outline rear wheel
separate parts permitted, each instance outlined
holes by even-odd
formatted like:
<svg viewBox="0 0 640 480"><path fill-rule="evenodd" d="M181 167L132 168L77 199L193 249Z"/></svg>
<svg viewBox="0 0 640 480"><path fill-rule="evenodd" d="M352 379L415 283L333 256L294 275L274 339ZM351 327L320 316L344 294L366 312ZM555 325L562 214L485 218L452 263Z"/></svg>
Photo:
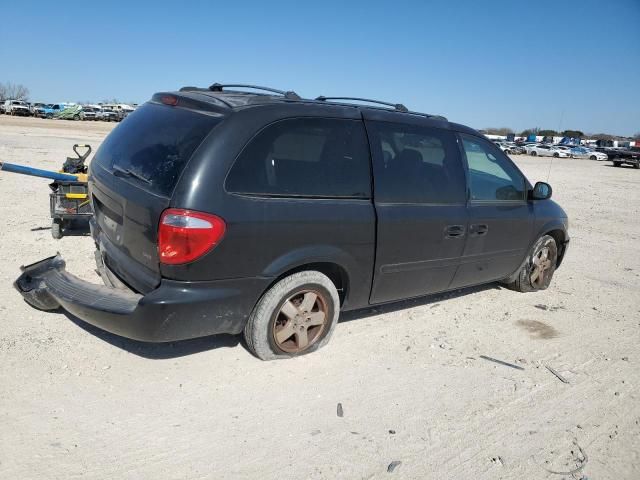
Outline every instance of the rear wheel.
<svg viewBox="0 0 640 480"><path fill-rule="evenodd" d="M632 166L636 169L640 169L640 163L636 163Z"/></svg>
<svg viewBox="0 0 640 480"><path fill-rule="evenodd" d="M590 160L597 160L597 157L593 155L591 157L590 155Z"/></svg>
<svg viewBox="0 0 640 480"><path fill-rule="evenodd" d="M248 349L262 360L269 360L297 356L315 351L327 343L338 319L340 304L338 294L334 284L326 275L316 271L303 271L291 275L281 280L268 290L258 302L248 320L244 330L244 336Z"/></svg>
<svg viewBox="0 0 640 480"><path fill-rule="evenodd" d="M555 239L549 235L544 235L535 243L513 282L507 284L507 287L520 292L529 292L547 289L555 271L558 255L558 249Z"/></svg>
<svg viewBox="0 0 640 480"><path fill-rule="evenodd" d="M621 162L615 161L613 163L614 167L619 167L621 166Z"/></svg>
<svg viewBox="0 0 640 480"><path fill-rule="evenodd" d="M531 152L531 156L535 156L533 157L537 156L537 152L533 151Z"/></svg>
<svg viewBox="0 0 640 480"><path fill-rule="evenodd" d="M559 158L560 155L558 153L554 153L554 158Z"/></svg>

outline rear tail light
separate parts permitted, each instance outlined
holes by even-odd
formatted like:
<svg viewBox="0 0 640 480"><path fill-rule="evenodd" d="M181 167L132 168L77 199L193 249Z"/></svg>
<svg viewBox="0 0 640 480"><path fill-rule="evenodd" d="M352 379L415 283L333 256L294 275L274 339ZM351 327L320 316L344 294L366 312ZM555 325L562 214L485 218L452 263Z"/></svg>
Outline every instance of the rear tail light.
<svg viewBox="0 0 640 480"><path fill-rule="evenodd" d="M158 236L158 250L160 263L174 265L188 263L194 261L208 252L218 244L224 235L226 229L226 225L223 219L215 215L183 209L167 209L162 214L160 221Z"/></svg>

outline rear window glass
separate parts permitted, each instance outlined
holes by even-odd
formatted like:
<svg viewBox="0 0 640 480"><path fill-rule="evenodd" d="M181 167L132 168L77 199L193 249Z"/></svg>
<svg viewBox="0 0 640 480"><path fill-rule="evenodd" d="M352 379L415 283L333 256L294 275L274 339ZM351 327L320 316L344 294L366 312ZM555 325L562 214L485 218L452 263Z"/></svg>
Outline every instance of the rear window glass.
<svg viewBox="0 0 640 480"><path fill-rule="evenodd" d="M228 191L248 194L285 196L368 198L370 194L370 174L368 145L362 121L350 120L314 118L296 118L279 121L266 127L256 135L242 151L228 175L226 186Z"/></svg>
<svg viewBox="0 0 640 480"><path fill-rule="evenodd" d="M166 196L170 196L190 157L214 126L220 121L220 117L200 113L190 110L151 103L147 103L128 115L122 123L109 134L96 153L94 161L111 172L117 170L129 180L152 192Z"/></svg>

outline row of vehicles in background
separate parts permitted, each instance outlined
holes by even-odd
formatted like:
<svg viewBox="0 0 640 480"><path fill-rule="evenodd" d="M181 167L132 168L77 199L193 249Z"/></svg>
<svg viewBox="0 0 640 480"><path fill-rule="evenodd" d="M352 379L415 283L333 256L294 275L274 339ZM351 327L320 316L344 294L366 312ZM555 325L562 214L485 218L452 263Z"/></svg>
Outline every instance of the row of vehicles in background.
<svg viewBox="0 0 640 480"><path fill-rule="evenodd" d="M121 121L123 119L137 107L137 105L121 104L97 104L81 105L73 103L59 103L49 104L37 102L31 103L19 100L6 100L0 103L0 114L4 114L16 116L29 116L52 119L56 118L60 119L79 120Z"/></svg>
<svg viewBox="0 0 640 480"><path fill-rule="evenodd" d="M566 158L585 159L603 161L607 160L612 161L614 166L630 165L640 170L640 147L619 148L609 147L598 147L590 148L585 146L549 144L534 142L522 142L522 143L503 141L493 141L504 153L511 154L527 154L533 156L545 156L559 158Z"/></svg>

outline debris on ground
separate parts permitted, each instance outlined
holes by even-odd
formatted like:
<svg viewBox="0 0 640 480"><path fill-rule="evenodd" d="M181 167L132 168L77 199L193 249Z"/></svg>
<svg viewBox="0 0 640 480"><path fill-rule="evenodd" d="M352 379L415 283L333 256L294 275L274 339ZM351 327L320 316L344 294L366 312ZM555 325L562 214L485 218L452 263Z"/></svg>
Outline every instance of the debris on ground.
<svg viewBox="0 0 640 480"><path fill-rule="evenodd" d="M401 465L402 462L400 461L394 461L390 463L387 468L387 472L392 473L397 467Z"/></svg>
<svg viewBox="0 0 640 480"><path fill-rule="evenodd" d="M551 372L554 375L562 382L566 384L569 384L570 382L558 372L554 369L548 365L545 365L545 368Z"/></svg>
<svg viewBox="0 0 640 480"><path fill-rule="evenodd" d="M509 367L520 370L525 370L525 368L520 366L516 365L500 360L490 357L483 355L479 355L480 358L500 364Z"/></svg>
<svg viewBox="0 0 640 480"><path fill-rule="evenodd" d="M574 455L574 459L577 465L573 470L567 471L558 471L547 469L546 467L539 465L542 468L548 472L553 474L560 475L573 476L582 470L586 465L588 461L588 457L587 455L577 442L577 439L574 439L573 443L577 448L581 456L575 454L574 451L570 452Z"/></svg>
<svg viewBox="0 0 640 480"><path fill-rule="evenodd" d="M338 403L337 406L337 416L341 418L344 416L343 408L341 403Z"/></svg>

